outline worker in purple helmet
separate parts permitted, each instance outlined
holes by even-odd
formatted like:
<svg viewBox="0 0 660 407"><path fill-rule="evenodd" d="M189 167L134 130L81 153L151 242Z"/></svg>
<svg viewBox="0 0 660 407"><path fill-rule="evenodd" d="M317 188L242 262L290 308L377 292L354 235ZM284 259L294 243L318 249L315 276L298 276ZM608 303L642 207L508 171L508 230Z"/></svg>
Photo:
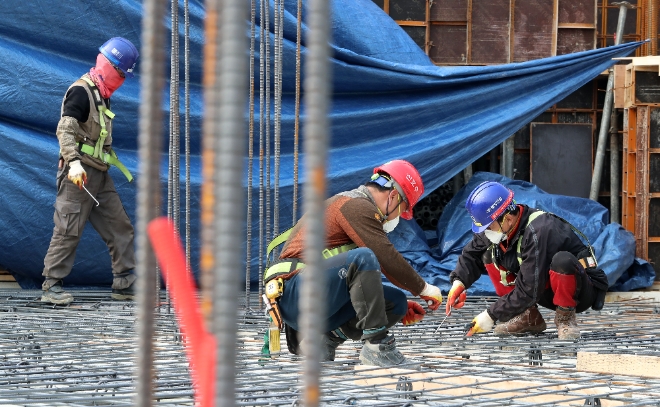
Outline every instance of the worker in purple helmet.
<svg viewBox="0 0 660 407"><path fill-rule="evenodd" d="M473 238L464 248L455 268L450 275L451 287L446 305L447 316L455 308L463 307L466 297L466 290L486 271L493 282L496 294L501 297L473 320L468 335L489 332L494 326L494 333L500 336L529 334L538 334L546 330L546 324L536 304L555 311L555 322L559 340L576 340L580 335L575 314L591 308L598 310L602 308L608 281L603 271L598 267L593 249L584 235L569 223L556 215L516 203L513 191L496 182L483 182L475 188L467 199L466 208L472 219Z"/></svg>
<svg viewBox="0 0 660 407"><path fill-rule="evenodd" d="M95 66L68 87L61 106L61 115L56 132L60 146L53 234L44 262L42 293L41 301L65 306L73 301L73 296L64 290L62 280L69 275L73 266L76 250L85 225L88 220L106 243L111 256L113 277L111 298L119 300L133 299L135 278L134 229L125 211L108 170L111 165L116 166L130 182L132 176L112 149L112 128L115 115L110 109L110 97L123 83L126 77L132 77L139 54L135 46L125 38L115 37L104 43L99 49Z"/></svg>

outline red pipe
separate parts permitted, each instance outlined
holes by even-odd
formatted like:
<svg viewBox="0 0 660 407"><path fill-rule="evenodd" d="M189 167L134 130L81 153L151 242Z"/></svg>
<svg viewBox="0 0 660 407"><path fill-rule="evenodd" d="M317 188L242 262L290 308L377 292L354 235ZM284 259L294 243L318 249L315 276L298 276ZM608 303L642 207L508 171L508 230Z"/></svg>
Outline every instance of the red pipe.
<svg viewBox="0 0 660 407"><path fill-rule="evenodd" d="M157 259L160 265L167 288L170 293L176 314L179 320L187 357L191 367L193 383L195 388L196 405L203 407L212 407L214 399L216 344L215 337L206 330L196 295L196 288L191 274L188 269L181 241L171 221L165 217L160 217L150 222L147 228L147 232Z"/></svg>

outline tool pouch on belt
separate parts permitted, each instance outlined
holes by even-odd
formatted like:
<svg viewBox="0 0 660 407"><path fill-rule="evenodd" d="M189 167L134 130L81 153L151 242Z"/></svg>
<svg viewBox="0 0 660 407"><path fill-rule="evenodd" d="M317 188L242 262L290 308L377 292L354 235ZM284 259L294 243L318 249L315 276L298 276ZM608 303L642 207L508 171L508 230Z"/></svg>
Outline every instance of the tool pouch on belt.
<svg viewBox="0 0 660 407"><path fill-rule="evenodd" d="M60 156L58 163L58 170L56 176L56 186L58 192L59 190L62 182L67 175L68 169L68 164L65 163L64 159Z"/></svg>
<svg viewBox="0 0 660 407"><path fill-rule="evenodd" d="M595 291L596 297L592 305L592 309L597 311L603 309L605 297L609 285L607 277L603 270L599 268L597 264L591 267L592 263L587 260L587 256L592 256L588 249L579 253L578 257L579 261L583 266L587 275L591 281Z"/></svg>

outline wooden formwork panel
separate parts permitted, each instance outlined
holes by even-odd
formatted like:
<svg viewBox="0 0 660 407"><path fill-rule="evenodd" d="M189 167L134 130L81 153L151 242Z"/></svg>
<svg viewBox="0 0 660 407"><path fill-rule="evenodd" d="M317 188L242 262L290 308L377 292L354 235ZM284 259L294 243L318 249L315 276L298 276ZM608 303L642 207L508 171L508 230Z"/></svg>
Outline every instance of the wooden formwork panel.
<svg viewBox="0 0 660 407"><path fill-rule="evenodd" d="M624 120L623 127L624 131L623 138L623 144L622 165L623 169L622 180L622 226L630 232L635 233L635 222L636 182L635 173L637 146L636 129L637 113L635 108L628 108L624 110Z"/></svg>
<svg viewBox="0 0 660 407"><path fill-rule="evenodd" d="M441 64L467 64L467 31L466 26L452 25L440 25L432 24L430 28L430 36L431 46L429 56L433 62Z"/></svg>
<svg viewBox="0 0 660 407"><path fill-rule="evenodd" d="M515 3L513 14L513 62L520 62L548 57L554 55L555 21L555 9L557 4L557 0L528 0L528 1Z"/></svg>
<svg viewBox="0 0 660 407"><path fill-rule="evenodd" d="M467 20L468 0L436 0L432 2L430 9L430 21L457 22L466 22Z"/></svg>
<svg viewBox="0 0 660 407"><path fill-rule="evenodd" d="M644 259L648 259L648 250L647 246L648 236L648 202L649 198L648 177L649 170L648 161L648 140L649 106L637 106L637 115L636 129L637 137L637 149L635 169L635 183L637 191L636 195L635 212L635 229L634 233L636 242L636 256Z"/></svg>
<svg viewBox="0 0 660 407"><path fill-rule="evenodd" d="M557 35L557 40L556 55L561 55L594 49L595 43L595 29L587 28L559 28Z"/></svg>
<svg viewBox="0 0 660 407"><path fill-rule="evenodd" d="M559 0L558 5L558 24L565 24L578 23L585 24L595 24L595 5L593 0Z"/></svg>
<svg viewBox="0 0 660 407"><path fill-rule="evenodd" d="M470 63L477 64L508 63L510 52L509 48L510 18L510 0L480 0L478 1L472 1L472 7L470 37L471 38L470 57Z"/></svg>
<svg viewBox="0 0 660 407"><path fill-rule="evenodd" d="M389 13L392 19L403 21L426 21L426 14L427 0L389 0Z"/></svg>

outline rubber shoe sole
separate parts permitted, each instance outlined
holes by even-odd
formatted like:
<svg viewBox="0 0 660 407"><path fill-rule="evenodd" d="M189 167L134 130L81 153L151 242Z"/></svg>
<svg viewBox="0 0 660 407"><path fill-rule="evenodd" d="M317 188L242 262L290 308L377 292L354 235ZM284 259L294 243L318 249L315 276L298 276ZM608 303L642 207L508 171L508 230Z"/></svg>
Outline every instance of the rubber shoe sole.
<svg viewBox="0 0 660 407"><path fill-rule="evenodd" d="M70 294L68 297L60 298L52 298L54 297L47 295L49 294L43 294L41 298L41 302L52 303L50 304L61 305L67 305L73 302L73 298Z"/></svg>
<svg viewBox="0 0 660 407"><path fill-rule="evenodd" d="M135 295L133 294L121 293L118 289L117 292L116 293L114 289L111 295L111 299L122 301L130 300L134 300Z"/></svg>

